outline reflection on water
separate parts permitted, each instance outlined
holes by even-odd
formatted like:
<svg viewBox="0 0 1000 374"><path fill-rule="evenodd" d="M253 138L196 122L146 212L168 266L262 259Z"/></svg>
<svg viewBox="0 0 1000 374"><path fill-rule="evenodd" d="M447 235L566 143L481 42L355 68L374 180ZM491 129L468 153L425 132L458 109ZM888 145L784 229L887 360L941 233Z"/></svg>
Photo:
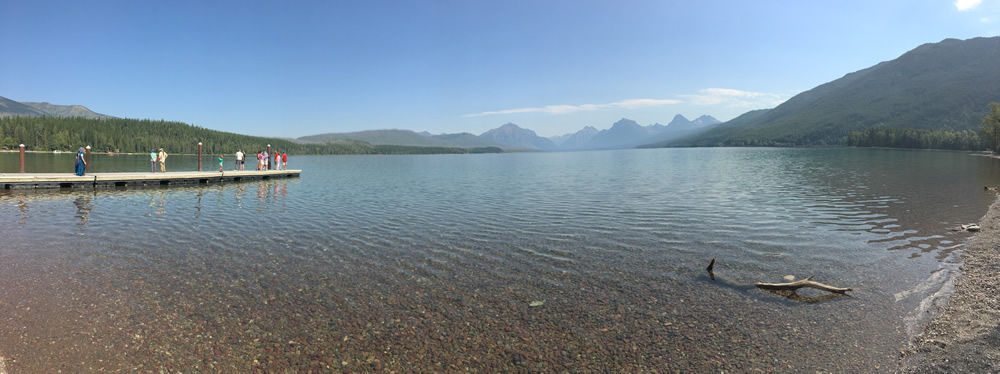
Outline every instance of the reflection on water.
<svg viewBox="0 0 1000 374"><path fill-rule="evenodd" d="M74 204L76 205L77 209L76 217L81 220L80 225L85 225L87 222L89 212L93 209L93 205L91 201L91 197L86 195L82 195L74 199Z"/></svg>
<svg viewBox="0 0 1000 374"><path fill-rule="evenodd" d="M995 161L961 153L834 149L672 149L572 153L377 157L301 157L302 178L209 185L118 189L0 192L0 316L0 356L17 358L13 372L112 371L460 371L523 372L752 371L894 371L899 349L920 322L918 305L950 279L956 252L971 235L950 228L979 219L993 198L981 186L999 184ZM756 289L755 281L778 281L787 274L856 289L846 298L803 290L792 298ZM712 257L718 258L713 281L703 271Z"/></svg>

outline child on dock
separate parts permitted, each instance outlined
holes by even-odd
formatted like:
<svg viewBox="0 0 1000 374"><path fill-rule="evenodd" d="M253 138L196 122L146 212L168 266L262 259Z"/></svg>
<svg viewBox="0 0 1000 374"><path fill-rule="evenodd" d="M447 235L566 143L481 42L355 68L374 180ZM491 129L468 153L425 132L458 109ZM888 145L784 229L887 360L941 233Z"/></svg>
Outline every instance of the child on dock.
<svg viewBox="0 0 1000 374"><path fill-rule="evenodd" d="M224 160L223 155L220 154L218 157L219 167L219 172L221 173L223 170L223 162Z"/></svg>

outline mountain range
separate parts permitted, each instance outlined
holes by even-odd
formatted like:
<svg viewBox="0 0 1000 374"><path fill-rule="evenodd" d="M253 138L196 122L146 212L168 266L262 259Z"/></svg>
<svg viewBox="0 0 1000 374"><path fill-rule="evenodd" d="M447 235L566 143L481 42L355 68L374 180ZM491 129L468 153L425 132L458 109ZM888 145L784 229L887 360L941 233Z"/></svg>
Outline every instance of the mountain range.
<svg viewBox="0 0 1000 374"><path fill-rule="evenodd" d="M408 130L373 130L345 133L331 133L300 137L294 140L305 143L320 143L343 140L356 140L381 145L434 146L469 148L476 147L496 147L507 150L530 151L562 151L634 148L644 144L698 134L711 128L720 123L716 118L704 115L691 122L682 115L676 115L668 125L655 124L643 126L629 119L622 119L614 123L608 130L598 130L590 125L575 133L549 138L538 136L535 132L512 123L508 123L479 135L467 133L433 135L425 132L419 133Z"/></svg>
<svg viewBox="0 0 1000 374"><path fill-rule="evenodd" d="M467 133L434 135L406 130L377 130L304 136L293 141L303 143L320 143L345 140L363 141L375 145L395 145L441 147L497 147L507 150L550 151L587 150L675 146L797 146L844 145L849 132L872 128L965 130L979 128L982 119L989 111L988 103L1000 100L1000 37L964 39L950 39L922 45L898 57L852 73L799 94L774 108L750 111L724 123L706 115L691 121L678 114L666 126L656 123L644 126L624 117L603 131L589 125L574 133L548 138L538 136L534 131L508 123L479 135ZM0 97L0 116L36 116L109 118L78 105L54 105L47 103L21 103Z"/></svg>
<svg viewBox="0 0 1000 374"><path fill-rule="evenodd" d="M947 39L940 42L923 44L894 59L854 72L801 93L774 108L750 111L722 124L707 115L690 122L678 114L666 127L659 124L643 126L624 118L603 131L587 125L577 133L542 139L532 131L509 123L480 135L511 149L551 151L677 146L811 146L844 145L849 132L872 128L911 129L978 130L983 117L989 113L989 102L1000 102L1000 36L965 40Z"/></svg>

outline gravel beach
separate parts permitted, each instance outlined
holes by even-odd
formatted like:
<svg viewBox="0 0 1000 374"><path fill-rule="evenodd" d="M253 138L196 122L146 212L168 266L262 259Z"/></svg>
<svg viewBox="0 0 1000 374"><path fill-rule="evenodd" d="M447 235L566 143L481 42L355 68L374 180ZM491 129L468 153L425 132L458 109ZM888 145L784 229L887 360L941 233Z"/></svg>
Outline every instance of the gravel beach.
<svg viewBox="0 0 1000 374"><path fill-rule="evenodd" d="M940 315L930 321L921 334L914 337L910 347L902 352L904 373L938 373L942 372L969 373L1000 373L1000 286L997 281L1000 277L1000 202L994 202L980 224L981 230L964 251L961 274L955 283L955 291Z"/></svg>

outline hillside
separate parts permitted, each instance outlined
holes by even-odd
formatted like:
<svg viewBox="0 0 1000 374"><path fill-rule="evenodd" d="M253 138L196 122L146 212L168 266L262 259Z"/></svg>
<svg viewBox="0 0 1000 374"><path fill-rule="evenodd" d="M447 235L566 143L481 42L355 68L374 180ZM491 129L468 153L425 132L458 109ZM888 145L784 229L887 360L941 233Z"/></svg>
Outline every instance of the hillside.
<svg viewBox="0 0 1000 374"><path fill-rule="evenodd" d="M30 106L0 96L0 117L23 116L44 116L46 114Z"/></svg>
<svg viewBox="0 0 1000 374"><path fill-rule="evenodd" d="M372 144L386 144L410 146L444 146L445 142L430 138L409 130L404 130L392 129L390 130L372 130L344 133L331 133L307 136L297 138L298 141L309 143L323 143L331 141L346 140L354 140L366 142Z"/></svg>
<svg viewBox="0 0 1000 374"><path fill-rule="evenodd" d="M40 103L32 102L18 102L0 96L0 117L23 116L75 117L94 119L109 118L115 118L110 116L94 112L83 106L79 105L56 105L45 102Z"/></svg>
<svg viewBox="0 0 1000 374"><path fill-rule="evenodd" d="M873 127L962 130L979 128L982 117L988 113L988 102L1000 100L1000 41L1000 37L963 40L948 39L938 43L924 44L895 59L855 72L797 95L773 109L751 112L724 123L703 134L668 144L672 146L784 146L843 145L849 132Z"/></svg>
<svg viewBox="0 0 1000 374"><path fill-rule="evenodd" d="M36 109L44 113L49 116L56 117L77 117L97 119L104 118L114 118L110 116L94 112L87 108L81 105L56 105L45 102L38 103L34 102L22 102L26 105Z"/></svg>
<svg viewBox="0 0 1000 374"><path fill-rule="evenodd" d="M431 138L446 142L452 146L465 148L474 147L488 147L511 148L511 147L468 133L459 133L455 134L450 134L430 135Z"/></svg>
<svg viewBox="0 0 1000 374"><path fill-rule="evenodd" d="M490 147L511 148L468 133L433 135L426 135L407 130L392 129L394 130L372 130L344 133L330 133L300 137L295 141L306 143L325 143L331 141L353 140L360 141L375 145L392 145L426 147L454 147L463 148Z"/></svg>

